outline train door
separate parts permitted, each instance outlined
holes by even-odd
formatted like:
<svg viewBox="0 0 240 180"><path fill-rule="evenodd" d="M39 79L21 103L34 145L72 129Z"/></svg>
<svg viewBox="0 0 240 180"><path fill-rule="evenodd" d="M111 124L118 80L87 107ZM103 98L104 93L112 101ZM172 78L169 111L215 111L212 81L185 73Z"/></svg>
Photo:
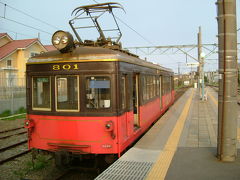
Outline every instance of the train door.
<svg viewBox="0 0 240 180"><path fill-rule="evenodd" d="M140 127L139 116L139 74L133 74L133 91L132 98L133 104L134 120L134 130L138 129Z"/></svg>
<svg viewBox="0 0 240 180"><path fill-rule="evenodd" d="M162 109L162 76L159 76L159 91L160 105L160 109Z"/></svg>

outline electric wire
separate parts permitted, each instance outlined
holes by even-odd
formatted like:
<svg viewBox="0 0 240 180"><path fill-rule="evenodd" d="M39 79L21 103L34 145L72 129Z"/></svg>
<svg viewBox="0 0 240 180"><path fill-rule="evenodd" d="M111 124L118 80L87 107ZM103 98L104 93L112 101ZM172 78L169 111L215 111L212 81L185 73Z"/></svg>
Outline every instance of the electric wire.
<svg viewBox="0 0 240 180"><path fill-rule="evenodd" d="M11 33L14 33L16 35L20 35L30 38L28 37L35 38L36 38L36 35L31 34L27 34L16 32L15 31L3 28L0 27L1 30L7 31ZM48 40L44 38L39 38L42 40L48 41ZM16 40L17 40L16 36L15 39Z"/></svg>
<svg viewBox="0 0 240 180"><path fill-rule="evenodd" d="M8 29L2 28L0 27L1 30L10 32L16 34L22 35L27 37L31 36L29 37L33 37L35 36L31 35L27 34L29 35L21 33L13 31Z"/></svg>
<svg viewBox="0 0 240 180"><path fill-rule="evenodd" d="M32 27L34 26L27 25L23 23L10 19L2 16L0 16L0 18L10 21L23 26L30 28L35 30L40 31L49 35L53 35L52 34L46 31L42 30L38 28Z"/></svg>
<svg viewBox="0 0 240 180"><path fill-rule="evenodd" d="M152 45L154 45L154 43L153 43L146 38L142 35L136 31L136 30L131 27L125 22L115 15L116 19L117 19L123 24L134 32L140 37L147 42ZM98 1L94 0L92 0L96 3L100 3Z"/></svg>
<svg viewBox="0 0 240 180"><path fill-rule="evenodd" d="M142 35L136 31L136 30L131 27L126 23L118 17L116 16L115 16L119 21L133 31L140 37L147 42L152 45L154 45L154 44Z"/></svg>
<svg viewBox="0 0 240 180"><path fill-rule="evenodd" d="M0 4L2 4L6 6L6 7L10 7L9 8L14 10L25 15L26 16L27 16L33 19L42 23L51 27L55 29L59 29L59 28L48 23L38 18L32 16L18 9L8 5L8 4L0 2Z"/></svg>

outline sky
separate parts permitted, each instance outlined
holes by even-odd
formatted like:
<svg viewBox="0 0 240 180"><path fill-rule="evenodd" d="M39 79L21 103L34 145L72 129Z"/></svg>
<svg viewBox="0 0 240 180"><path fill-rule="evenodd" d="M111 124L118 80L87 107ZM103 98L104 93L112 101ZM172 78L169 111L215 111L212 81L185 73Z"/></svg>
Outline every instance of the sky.
<svg viewBox="0 0 240 180"><path fill-rule="evenodd" d="M209 43L217 43L217 22L216 18L217 14L217 8L215 4L216 0L150 0L146 1L134 0L114 0L124 7L125 11L119 10L114 11L116 16L122 20L119 23L120 28L123 35L121 41L124 47L160 46L167 45L197 44L197 39L198 27L201 26L202 30L202 41L204 44ZM0 0L0 32L6 32L14 39L40 38L43 45L51 44L51 37L54 32L58 30L63 30L72 32L68 22L71 18L71 13L73 9L80 6L98 3L113 2L104 0L43 0L39 1L27 0ZM186 57L183 55L159 55L149 56L139 53L140 57L173 69L176 73L180 63L181 73L190 71L190 68L185 65ZM205 71L218 69L217 60L205 61ZM237 0L237 18L240 19L240 0ZM90 31L85 31L81 35L91 35ZM193 52L193 56L197 57L197 52ZM23 13L30 15L36 19L33 19ZM4 9L4 4L7 4L6 11ZM217 59L217 53L212 58ZM189 59L189 62L196 62L193 60ZM107 19L106 23L112 24ZM240 27L238 22L237 28ZM5 16L7 19L1 18ZM34 29L29 27L34 27Z"/></svg>

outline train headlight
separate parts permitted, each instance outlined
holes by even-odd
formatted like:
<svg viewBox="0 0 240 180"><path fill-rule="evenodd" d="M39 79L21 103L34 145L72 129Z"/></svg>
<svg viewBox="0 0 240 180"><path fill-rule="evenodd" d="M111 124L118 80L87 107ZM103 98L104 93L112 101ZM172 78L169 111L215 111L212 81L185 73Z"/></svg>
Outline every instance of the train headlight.
<svg viewBox="0 0 240 180"><path fill-rule="evenodd" d="M67 36L63 36L62 39L62 41L60 41L64 44L67 44L68 40L68 37Z"/></svg>
<svg viewBox="0 0 240 180"><path fill-rule="evenodd" d="M60 37L56 36L56 38L55 36L53 40L52 38L52 41L54 45L55 47L55 45L59 45L60 43L60 39L61 41Z"/></svg>
<svg viewBox="0 0 240 180"><path fill-rule="evenodd" d="M71 51L72 51L73 48L75 48L75 46L74 42L73 37L69 32L65 32L65 31L60 30L56 32L55 32L52 37L52 42L53 46L61 52L64 53Z"/></svg>

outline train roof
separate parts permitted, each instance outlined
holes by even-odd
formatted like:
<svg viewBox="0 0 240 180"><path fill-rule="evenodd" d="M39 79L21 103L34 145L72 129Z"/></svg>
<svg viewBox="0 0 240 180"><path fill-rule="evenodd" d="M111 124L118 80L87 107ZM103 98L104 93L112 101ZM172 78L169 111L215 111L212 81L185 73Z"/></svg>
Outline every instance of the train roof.
<svg viewBox="0 0 240 180"><path fill-rule="evenodd" d="M156 69L160 69L158 70L173 72L172 70L150 62L140 59L135 55L129 53L125 51L117 50L115 50L107 48L97 47L84 46L82 47L78 47L71 52L66 53L62 53L58 50L46 52L30 58L27 63L28 64L41 64L52 63L73 62L85 62L114 61L125 62L138 65Z"/></svg>

